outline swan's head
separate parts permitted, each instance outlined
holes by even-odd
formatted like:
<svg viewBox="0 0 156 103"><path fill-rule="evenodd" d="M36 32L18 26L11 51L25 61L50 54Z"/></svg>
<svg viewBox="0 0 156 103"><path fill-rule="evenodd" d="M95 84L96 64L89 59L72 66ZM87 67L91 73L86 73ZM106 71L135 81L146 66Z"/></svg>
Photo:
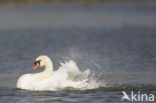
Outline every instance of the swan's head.
<svg viewBox="0 0 156 103"><path fill-rule="evenodd" d="M39 67L45 66L46 65L50 62L51 62L50 58L48 56L42 55L38 57L37 57L35 62L34 65L33 69L31 70L35 70Z"/></svg>

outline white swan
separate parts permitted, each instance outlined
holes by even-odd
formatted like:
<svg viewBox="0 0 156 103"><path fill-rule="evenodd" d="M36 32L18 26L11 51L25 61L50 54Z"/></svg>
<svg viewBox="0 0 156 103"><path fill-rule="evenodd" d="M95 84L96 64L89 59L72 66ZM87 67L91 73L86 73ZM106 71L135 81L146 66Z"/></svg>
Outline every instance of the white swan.
<svg viewBox="0 0 156 103"><path fill-rule="evenodd" d="M79 88L84 88L89 85L87 81L88 80L87 78L89 74L89 70L87 70L83 72L80 71L76 64L76 63L71 60L67 62L63 63L61 63L61 65L58 70L53 72L53 64L49 57L47 56L42 56L44 55L40 56L36 59L35 64L33 68L33 70L35 70L39 67L40 67L44 66L45 68L43 72L39 73L29 74L25 74L20 77L17 82L17 88L31 90L56 90L68 87Z"/></svg>

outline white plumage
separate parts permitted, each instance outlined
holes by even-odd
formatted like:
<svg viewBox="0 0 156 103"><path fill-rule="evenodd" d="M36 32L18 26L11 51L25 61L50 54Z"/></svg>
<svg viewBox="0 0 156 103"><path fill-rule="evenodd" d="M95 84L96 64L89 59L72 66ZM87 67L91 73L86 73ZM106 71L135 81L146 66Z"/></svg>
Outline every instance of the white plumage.
<svg viewBox="0 0 156 103"><path fill-rule="evenodd" d="M49 57L45 56L39 56L36 60L36 61L40 61L40 66L44 66L45 68L45 70L43 72L39 73L29 74L25 74L20 77L17 82L17 88L19 88L29 90L50 90L54 91L60 89L67 88L65 87L70 87L80 89L86 89L91 87L92 88L89 83L87 78L89 74L89 69L83 72L81 72L75 62L71 60L69 61L64 62L66 63L61 63L61 65L58 70L53 72L53 66L52 62Z"/></svg>

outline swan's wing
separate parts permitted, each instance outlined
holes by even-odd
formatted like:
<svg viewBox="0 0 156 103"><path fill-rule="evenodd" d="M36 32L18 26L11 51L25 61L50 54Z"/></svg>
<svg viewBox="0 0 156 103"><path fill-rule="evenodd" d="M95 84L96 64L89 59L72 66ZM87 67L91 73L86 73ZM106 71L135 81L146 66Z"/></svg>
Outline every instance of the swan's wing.
<svg viewBox="0 0 156 103"><path fill-rule="evenodd" d="M75 62L71 60L68 61L65 61L65 63L61 63L61 67L60 65L59 70L61 70L61 72L66 72L68 74L68 78L72 80L79 80L84 79L88 77L90 71L88 70L90 69L85 70L87 71L81 72Z"/></svg>
<svg viewBox="0 0 156 103"><path fill-rule="evenodd" d="M67 72L76 72L76 73L80 72L80 71L78 67L74 61L70 60L71 61L66 61L63 63L61 63L61 67L60 65L59 70L61 70Z"/></svg>

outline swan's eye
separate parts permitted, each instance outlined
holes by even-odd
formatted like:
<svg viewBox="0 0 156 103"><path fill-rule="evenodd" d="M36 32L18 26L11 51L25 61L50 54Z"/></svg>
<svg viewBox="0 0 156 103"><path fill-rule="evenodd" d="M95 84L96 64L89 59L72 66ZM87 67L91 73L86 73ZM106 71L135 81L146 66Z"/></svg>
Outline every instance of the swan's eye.
<svg viewBox="0 0 156 103"><path fill-rule="evenodd" d="M37 60L39 61L35 61L34 64L35 66L38 62L39 63L39 65L41 60Z"/></svg>

